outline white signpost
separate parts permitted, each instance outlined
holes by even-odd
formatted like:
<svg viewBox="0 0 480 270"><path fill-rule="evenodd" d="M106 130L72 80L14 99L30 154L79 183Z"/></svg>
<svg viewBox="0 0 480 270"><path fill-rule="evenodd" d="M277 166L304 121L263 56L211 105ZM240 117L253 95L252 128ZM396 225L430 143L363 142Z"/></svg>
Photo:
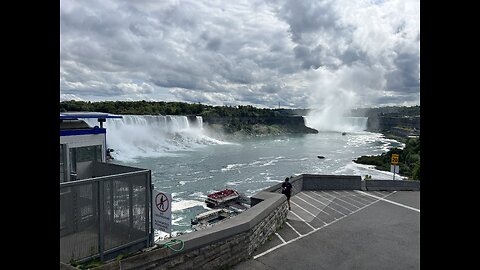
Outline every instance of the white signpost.
<svg viewBox="0 0 480 270"><path fill-rule="evenodd" d="M153 224L153 228L171 234L172 220L172 213L171 209L172 203L172 198L171 194L154 190L153 191L152 198L153 198L152 202Z"/></svg>
<svg viewBox="0 0 480 270"><path fill-rule="evenodd" d="M397 173L398 175L399 171L399 166L397 165L391 165L391 172L393 173Z"/></svg>
<svg viewBox="0 0 480 270"><path fill-rule="evenodd" d="M391 172L394 173L393 176L393 180L395 180L395 174L398 174L399 172L399 165L391 165Z"/></svg>
<svg viewBox="0 0 480 270"><path fill-rule="evenodd" d="M398 175L399 171L399 164L398 166L399 160L399 154L392 154L391 157L391 172L393 172L393 180L395 180L395 176L396 172Z"/></svg>

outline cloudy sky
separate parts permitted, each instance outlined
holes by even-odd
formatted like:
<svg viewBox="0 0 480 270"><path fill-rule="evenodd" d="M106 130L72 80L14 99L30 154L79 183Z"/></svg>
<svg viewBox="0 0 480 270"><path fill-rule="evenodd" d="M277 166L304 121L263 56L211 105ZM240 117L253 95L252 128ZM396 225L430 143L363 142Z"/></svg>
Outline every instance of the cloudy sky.
<svg viewBox="0 0 480 270"><path fill-rule="evenodd" d="M273 108L278 106L294 108L321 108L327 106L358 107L394 105L420 105L420 0L238 0L234 1L214 0L60 0L60 99L93 101L114 100L139 100L197 102L212 105L250 105Z"/></svg>

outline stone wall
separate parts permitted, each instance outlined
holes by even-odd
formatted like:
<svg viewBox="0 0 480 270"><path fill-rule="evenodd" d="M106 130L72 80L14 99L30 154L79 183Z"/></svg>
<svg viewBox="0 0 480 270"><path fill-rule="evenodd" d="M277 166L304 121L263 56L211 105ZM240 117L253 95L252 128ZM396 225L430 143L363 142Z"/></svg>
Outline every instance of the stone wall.
<svg viewBox="0 0 480 270"><path fill-rule="evenodd" d="M278 231L285 221L288 213L287 204L286 199L280 207L276 208L266 219L264 219L251 230L251 234L249 236L249 240L247 243L247 252L249 257L258 247L263 245L271 235Z"/></svg>
<svg viewBox="0 0 480 270"><path fill-rule="evenodd" d="M270 235L276 232L285 221L288 212L286 199L284 195L265 192L260 192L259 198L253 197L261 201L255 206L236 216L214 226L174 238L185 242L182 251L176 252L169 249L163 245L167 241L159 242L158 248L98 267L97 270L158 269L216 269L229 267L249 258L253 252L267 241ZM181 244L177 243L171 247L180 250Z"/></svg>

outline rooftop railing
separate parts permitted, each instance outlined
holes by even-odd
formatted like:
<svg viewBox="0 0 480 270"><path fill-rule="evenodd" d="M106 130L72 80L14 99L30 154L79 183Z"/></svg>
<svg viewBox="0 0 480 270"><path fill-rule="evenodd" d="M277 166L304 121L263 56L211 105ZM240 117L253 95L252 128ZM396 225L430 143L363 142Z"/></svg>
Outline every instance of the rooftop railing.
<svg viewBox="0 0 480 270"><path fill-rule="evenodd" d="M88 178L70 182L60 183L60 260L67 263L76 262L82 262L98 258L103 261L114 258L119 254L131 252L150 246L152 242L152 233L150 220L151 190L151 171L143 169L106 163L93 162L89 167Z"/></svg>

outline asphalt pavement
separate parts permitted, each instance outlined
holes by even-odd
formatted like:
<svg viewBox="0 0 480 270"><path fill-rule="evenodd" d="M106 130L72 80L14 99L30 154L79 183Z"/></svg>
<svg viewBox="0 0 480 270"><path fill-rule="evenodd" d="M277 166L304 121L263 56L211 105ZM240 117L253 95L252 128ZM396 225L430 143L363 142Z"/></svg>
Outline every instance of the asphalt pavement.
<svg viewBox="0 0 480 270"><path fill-rule="evenodd" d="M231 269L237 270L266 269L319 269L394 269L420 269L420 191L362 191L342 190L340 191L302 191L291 198L291 210L288 214L286 223L270 240L254 252L252 259L242 262Z"/></svg>

